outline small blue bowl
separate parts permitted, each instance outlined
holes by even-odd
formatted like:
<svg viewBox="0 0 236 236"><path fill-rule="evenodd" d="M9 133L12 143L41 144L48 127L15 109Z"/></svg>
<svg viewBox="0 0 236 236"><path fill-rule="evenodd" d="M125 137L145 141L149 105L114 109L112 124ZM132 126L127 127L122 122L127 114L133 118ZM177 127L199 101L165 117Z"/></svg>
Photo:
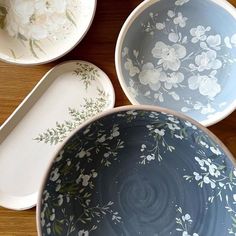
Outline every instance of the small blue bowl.
<svg viewBox="0 0 236 236"><path fill-rule="evenodd" d="M130 14L121 31L117 42L116 53L116 68L119 80L124 91L132 104L154 105L169 108L186 114L206 126L214 124L226 117L236 109L236 95L235 91L236 85L236 9L225 0L145 0Z"/></svg>
<svg viewBox="0 0 236 236"><path fill-rule="evenodd" d="M235 162L232 156L222 143L209 131L194 121L180 114L174 113L168 110L145 106L130 106L111 110L98 116L82 126L62 145L50 167L43 183L38 204L37 214L38 232L40 236L50 235L55 236L86 236L90 235L99 236L135 236L139 235L148 236L201 236L219 236L236 235L236 173Z"/></svg>

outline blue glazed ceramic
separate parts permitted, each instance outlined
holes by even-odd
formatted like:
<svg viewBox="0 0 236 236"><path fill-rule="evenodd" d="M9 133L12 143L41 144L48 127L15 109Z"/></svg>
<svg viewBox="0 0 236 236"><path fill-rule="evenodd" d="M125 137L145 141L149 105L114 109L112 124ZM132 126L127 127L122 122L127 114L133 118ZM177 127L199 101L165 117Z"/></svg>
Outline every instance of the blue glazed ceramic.
<svg viewBox="0 0 236 236"><path fill-rule="evenodd" d="M234 90L236 86L236 82L235 78L236 72L236 9L224 0L146 0L137 7L129 17L125 23L119 36L116 49L116 67L119 80L123 89L130 101L134 104L140 104L161 106L182 112L198 121L205 126L211 125L221 120L235 110L236 104L236 94Z"/></svg>
<svg viewBox="0 0 236 236"><path fill-rule="evenodd" d="M236 170L233 158L220 141L207 130L194 121L166 110L159 110L154 107L146 107L125 107L112 110L102 115L83 126L70 137L58 153L49 170L42 188L40 200L38 206L38 229L39 235L66 236L102 236L106 235L129 236L141 235L146 236L219 236L236 235Z"/></svg>

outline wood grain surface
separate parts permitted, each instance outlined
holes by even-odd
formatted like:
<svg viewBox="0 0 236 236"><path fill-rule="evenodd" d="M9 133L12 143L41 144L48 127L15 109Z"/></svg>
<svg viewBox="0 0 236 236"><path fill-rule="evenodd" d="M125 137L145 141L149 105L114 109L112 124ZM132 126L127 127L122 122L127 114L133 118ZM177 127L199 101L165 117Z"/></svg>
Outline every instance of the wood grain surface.
<svg viewBox="0 0 236 236"><path fill-rule="evenodd" d="M41 78L50 68L63 61L75 59L87 60L95 64L106 72L110 78L115 88L116 96L116 106L118 106L130 104L120 86L115 72L114 57L115 46L118 35L123 23L131 11L142 1L134 0L98 0L98 5L96 15L92 26L84 40L70 53L58 61L45 65L30 67L21 67L0 62L0 123L1 125L32 89ZM35 219L35 209L21 212L11 211L6 209L0 208L0 235L5 236L26 236L37 235ZM236 155L236 111L226 119L209 129L220 138L226 145L235 157ZM236 6L236 0L229 1Z"/></svg>

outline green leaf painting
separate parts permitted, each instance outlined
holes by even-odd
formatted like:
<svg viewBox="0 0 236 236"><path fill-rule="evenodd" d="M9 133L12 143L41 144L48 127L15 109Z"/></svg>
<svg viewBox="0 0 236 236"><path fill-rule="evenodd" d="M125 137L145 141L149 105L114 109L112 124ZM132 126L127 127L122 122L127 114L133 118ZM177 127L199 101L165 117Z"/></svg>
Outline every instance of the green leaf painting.
<svg viewBox="0 0 236 236"><path fill-rule="evenodd" d="M100 77L100 75L98 71L98 69L91 65L87 64L78 63L78 68L74 70L74 74L83 82L87 90L88 88L91 84L96 78Z"/></svg>
<svg viewBox="0 0 236 236"><path fill-rule="evenodd" d="M93 99L94 98L86 98L84 99L84 103L79 110L68 108L69 116L72 118L69 120L67 120L62 123L56 122L55 126L56 127L47 129L46 131L38 135L34 140L48 144L55 145L58 143L63 141L68 135L68 134L85 121L99 113L103 111L106 106L107 108L109 101L108 97L110 96L103 91L97 88L98 94L97 98Z"/></svg>
<svg viewBox="0 0 236 236"><path fill-rule="evenodd" d="M5 7L1 6L0 7L0 28L3 29L5 25L5 20L7 13L7 9Z"/></svg>

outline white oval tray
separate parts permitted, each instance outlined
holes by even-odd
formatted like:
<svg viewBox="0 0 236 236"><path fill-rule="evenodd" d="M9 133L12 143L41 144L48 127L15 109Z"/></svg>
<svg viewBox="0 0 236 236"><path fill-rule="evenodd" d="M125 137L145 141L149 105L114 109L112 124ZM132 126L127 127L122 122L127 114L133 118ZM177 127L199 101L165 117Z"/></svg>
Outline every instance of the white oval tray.
<svg viewBox="0 0 236 236"><path fill-rule="evenodd" d="M114 107L115 97L113 86L106 74L97 67L90 63L82 61L71 61L61 64L50 70L42 79L16 110L2 126L0 132L0 206L16 210L24 210L35 206L42 178L57 146L73 129L88 119L103 111Z"/></svg>

